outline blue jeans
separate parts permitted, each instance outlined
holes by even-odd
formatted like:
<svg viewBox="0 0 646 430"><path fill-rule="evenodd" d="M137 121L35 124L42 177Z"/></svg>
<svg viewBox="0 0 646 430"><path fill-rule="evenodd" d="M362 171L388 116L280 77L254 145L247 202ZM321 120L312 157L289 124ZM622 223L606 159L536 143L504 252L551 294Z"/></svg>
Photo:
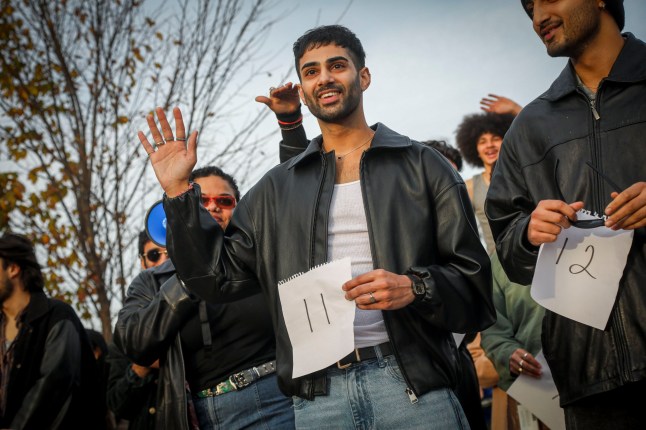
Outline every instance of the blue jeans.
<svg viewBox="0 0 646 430"><path fill-rule="evenodd" d="M276 374L272 374L259 379L250 385L240 390L213 397L200 398L194 397L193 399L201 430L219 429L294 429L294 415L292 407L292 399L281 393L278 387Z"/></svg>
<svg viewBox="0 0 646 430"><path fill-rule="evenodd" d="M317 396L312 402L294 396L294 405L296 429L354 429L358 430L379 429L468 429L469 427L461 407L452 390L447 388L434 390L418 397L418 402L413 405L405 391L407 387L394 356L390 355L360 362L342 370L335 367L328 368L327 372L329 396Z"/></svg>

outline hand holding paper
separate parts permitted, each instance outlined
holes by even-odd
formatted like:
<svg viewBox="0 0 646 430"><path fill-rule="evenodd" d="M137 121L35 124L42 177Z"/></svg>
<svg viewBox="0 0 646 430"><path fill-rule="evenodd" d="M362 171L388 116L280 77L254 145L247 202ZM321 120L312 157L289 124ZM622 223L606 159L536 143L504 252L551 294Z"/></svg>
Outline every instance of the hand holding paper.
<svg viewBox="0 0 646 430"><path fill-rule="evenodd" d="M297 275L285 282L279 284L278 289L285 323L293 351L293 378L309 374L333 364L354 350L354 332L353 328L355 309L354 302L346 300L341 287L345 281L351 278L351 258L340 259L315 268L306 273Z"/></svg>
<svg viewBox="0 0 646 430"><path fill-rule="evenodd" d="M587 229L571 228L562 230L555 242L545 244L541 246L532 283L531 295L534 300L547 309L569 318L602 330L606 325L616 298L619 282L622 276L632 242L633 232L624 230L615 231L605 227Z"/></svg>

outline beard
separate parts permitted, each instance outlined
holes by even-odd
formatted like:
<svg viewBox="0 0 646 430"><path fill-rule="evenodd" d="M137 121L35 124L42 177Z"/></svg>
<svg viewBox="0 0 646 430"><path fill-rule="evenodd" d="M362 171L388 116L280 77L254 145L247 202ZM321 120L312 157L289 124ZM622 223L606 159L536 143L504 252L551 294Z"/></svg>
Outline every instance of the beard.
<svg viewBox="0 0 646 430"><path fill-rule="evenodd" d="M3 302L12 296L14 290L14 286L10 281L9 279L5 279L0 287L0 304L5 303Z"/></svg>
<svg viewBox="0 0 646 430"><path fill-rule="evenodd" d="M590 43L598 34L600 30L600 14L596 9L596 5L592 2L584 5L574 10L570 16L566 26L561 26L562 38L560 41L555 41L546 44L548 54L552 57L561 57L578 58L584 51Z"/></svg>
<svg viewBox="0 0 646 430"><path fill-rule="evenodd" d="M315 91L314 97L304 93L304 98L311 113L318 119L325 122L334 123L340 122L350 116L357 108L361 101L361 93L360 78L357 74L357 79L348 88L347 92L343 91L343 86L336 84L328 85ZM318 93L330 89L335 89L345 96L341 101L333 106L321 106L319 103Z"/></svg>

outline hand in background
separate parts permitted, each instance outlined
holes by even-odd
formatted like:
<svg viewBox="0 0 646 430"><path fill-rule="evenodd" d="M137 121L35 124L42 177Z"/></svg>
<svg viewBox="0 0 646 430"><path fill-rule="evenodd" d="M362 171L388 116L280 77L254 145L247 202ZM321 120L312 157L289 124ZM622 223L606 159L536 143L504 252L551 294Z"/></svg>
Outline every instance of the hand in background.
<svg viewBox="0 0 646 430"><path fill-rule="evenodd" d="M269 97L260 95L255 98L255 101L265 104L271 110L276 114L288 114L296 112L300 106L300 101L298 91L298 86L289 82L276 88L272 87L269 92Z"/></svg>
<svg viewBox="0 0 646 430"><path fill-rule="evenodd" d="M499 96L494 94L488 94L488 96L481 99L480 104L483 111L490 112L500 114L511 114L516 115L522 110L522 106L521 106L512 100L503 96Z"/></svg>
<svg viewBox="0 0 646 430"><path fill-rule="evenodd" d="M509 367L512 374L516 375L523 374L537 378L540 378L542 373L541 364L527 351L518 347L511 355L509 361Z"/></svg>

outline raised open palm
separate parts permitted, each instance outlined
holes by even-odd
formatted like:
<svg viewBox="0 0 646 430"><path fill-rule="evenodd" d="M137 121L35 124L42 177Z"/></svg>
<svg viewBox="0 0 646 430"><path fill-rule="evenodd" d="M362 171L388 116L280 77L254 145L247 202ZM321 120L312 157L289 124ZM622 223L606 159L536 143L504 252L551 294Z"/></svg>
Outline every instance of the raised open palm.
<svg viewBox="0 0 646 430"><path fill-rule="evenodd" d="M146 117L153 141L152 145L142 131L137 132L139 139L149 157L157 179L168 197L175 197L188 189L189 176L197 161L197 131L192 132L187 140L181 111L177 107L172 110L175 122L175 135L172 131L166 116L161 108L155 109L161 131L157 127L154 116L151 114Z"/></svg>

